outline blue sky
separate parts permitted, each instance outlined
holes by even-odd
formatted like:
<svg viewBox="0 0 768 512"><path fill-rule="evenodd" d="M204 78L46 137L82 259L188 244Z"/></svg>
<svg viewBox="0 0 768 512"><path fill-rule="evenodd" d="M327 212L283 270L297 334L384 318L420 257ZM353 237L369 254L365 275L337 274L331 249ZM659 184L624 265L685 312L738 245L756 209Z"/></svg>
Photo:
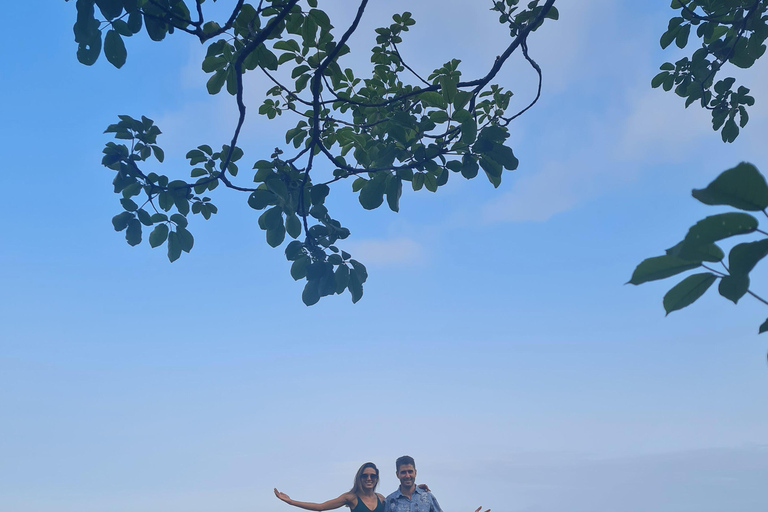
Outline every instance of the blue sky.
<svg viewBox="0 0 768 512"><path fill-rule="evenodd" d="M236 116L230 98L207 96L199 44L178 35L159 45L134 37L125 68L116 71L103 58L89 69L76 62L72 31L74 4L13 2L5 8L4 71L0 77L5 189L0 222L0 500L4 509L20 512L121 511L167 512L289 510L270 493L275 486L298 499L325 501L348 489L358 465L371 459L382 468L381 492L395 490L394 458L406 453L416 457L420 480L429 483L446 512L474 510L480 503L497 511L760 512L768 505L763 488L768 475L768 339L755 335L768 310L747 298L736 307L711 291L694 306L665 318L660 299L672 283L624 286L637 262L675 244L695 221L718 210L694 202L689 193L743 159L768 169L766 66L739 73L758 98L749 125L733 145L723 145L704 113L648 85L659 64L678 55L657 48L670 14L667 2L560 1L561 21L547 24L530 41L531 54L545 70L542 101L513 126L511 143L522 164L496 191L484 180L453 180L437 193L405 193L399 214L363 211L352 194L339 189L333 206L352 231L348 247L370 268L363 301L353 306L345 294L306 309L280 249L269 249L244 198L216 191L220 213L207 222L194 218L195 249L171 265L161 250L128 247L109 221L119 210L109 174L99 163L105 128L118 114L147 115L160 125L168 175L186 176L185 151L201 143L226 144ZM428 71L457 56L467 79L480 76L506 43L505 31L481 2L452 0L393 1L372 4L346 64L365 71L374 30L394 13L411 10L417 22L402 48L411 66ZM264 83L250 81L251 117L243 139L246 160L259 160L275 146L291 121L268 124L254 114ZM536 78L518 58L497 77L521 106L530 101ZM339 28L350 16L342 1L321 2ZM757 267L757 291L767 275Z"/></svg>

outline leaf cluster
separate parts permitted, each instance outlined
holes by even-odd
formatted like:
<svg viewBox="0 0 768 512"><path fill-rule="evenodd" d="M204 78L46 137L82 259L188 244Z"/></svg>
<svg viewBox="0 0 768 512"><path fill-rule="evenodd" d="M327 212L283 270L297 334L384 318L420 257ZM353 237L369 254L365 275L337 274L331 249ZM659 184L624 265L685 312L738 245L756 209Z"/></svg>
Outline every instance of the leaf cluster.
<svg viewBox="0 0 768 512"><path fill-rule="evenodd" d="M349 291L354 303L360 299L367 274L365 267L336 245L351 234L329 211L326 200L338 182L348 180L363 209L372 210L385 204L394 212L399 211L404 185L415 191L437 192L455 174L470 180L482 172L492 185L499 188L504 171L515 170L520 165L509 143L509 123L535 103L516 113L508 114L513 93L491 82L511 54L519 48L541 79L541 71L527 52L527 38L547 18L558 19L553 0L533 0L523 9L516 0L492 3L492 9L500 13L500 22L509 27L512 40L484 77L469 81L463 80L459 60L453 59L423 76L407 64L400 47L415 22L410 12L395 14L390 24L376 29L376 44L370 51L371 74L342 67L340 59L351 51L347 43L365 12L368 0L359 1L354 21L337 37L331 20L315 0L264 0L255 5L239 0L223 23L206 20L202 0L78 0L75 34L80 62L93 65L101 52L102 32L106 59L118 68L127 61L123 39L144 30L156 42L177 31L191 34L207 46L201 69L209 75L206 87L211 95L225 90L237 102L239 117L230 142L215 152L211 145L200 145L186 154L192 168L189 181L142 170L153 155L159 164L165 158L155 139L160 132L150 119L120 116L120 122L106 129L119 140L105 146L103 164L116 173L115 187L125 211L115 217L115 229L125 230L128 244L140 244L142 226L153 228L149 243L154 248L167 242L171 262L192 248L193 239L186 226L189 211L208 219L218 211L205 194L219 186L246 193L248 205L259 212L258 223L271 247L281 246L289 236L286 252L294 279L306 281L302 298L309 306L325 296ZM252 184L235 184L244 150L236 144L246 117L242 75L257 71L273 83L257 112L268 120L290 113L297 123L285 133L285 146L254 162Z"/></svg>
<svg viewBox="0 0 768 512"><path fill-rule="evenodd" d="M713 130L720 131L723 142L733 142L749 120L747 108L755 104L748 88L740 85L736 88L736 79L732 77L717 79L725 63L741 68L749 68L765 53L768 34L768 0L672 0L672 9L680 10L679 16L672 18L660 41L661 47L666 48L674 42L677 47L683 49L689 44L693 28L701 45L692 55L684 57L674 63L666 62L660 67L660 71L652 80L651 85L655 88L661 87L666 91L674 90L676 94L685 99L685 108L698 101L702 107L711 111Z"/></svg>
<svg viewBox="0 0 768 512"><path fill-rule="evenodd" d="M742 163L722 173L705 188L693 190L692 196L704 204L730 206L742 211L722 213L706 217L691 227L683 240L666 251L664 255L646 259L637 266L629 282L636 285L652 281L664 279L695 269L706 270L688 276L668 291L662 301L667 314L686 307L698 300L715 282L719 281L718 290L721 295L735 304L747 293L763 302L768 303L750 290L750 273L760 261L768 255L768 233L759 229L758 220L748 212L761 212L768 217L768 186L764 177L752 164ZM730 249L727 260L724 252L717 243L738 236L757 232L765 237L759 240L736 244ZM759 334L768 330L768 319L759 327ZM713 268L710 264L719 264L723 270Z"/></svg>

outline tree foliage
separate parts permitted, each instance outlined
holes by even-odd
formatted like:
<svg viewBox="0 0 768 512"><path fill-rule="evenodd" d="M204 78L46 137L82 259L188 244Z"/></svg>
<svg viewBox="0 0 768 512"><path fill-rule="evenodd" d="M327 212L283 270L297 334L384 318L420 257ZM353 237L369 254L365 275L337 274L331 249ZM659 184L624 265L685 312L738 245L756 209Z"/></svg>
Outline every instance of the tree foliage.
<svg viewBox="0 0 768 512"><path fill-rule="evenodd" d="M691 227L683 240L659 256L646 259L637 266L629 282L636 285L651 281L664 279L695 269L707 271L689 275L668 291L662 302L667 314L691 305L717 282L720 295L735 303L748 294L767 305L767 301L751 290L750 272L768 253L768 232L760 229L758 220L748 212L761 212L768 218L768 186L764 177L753 164L743 163L722 173L705 188L692 190L693 197L706 205L724 205L740 210L706 217ZM765 53L768 34L768 0L673 0L671 6L681 14L671 19L667 31L662 35L660 43L663 49L673 42L682 49L688 44L692 26L697 27L696 34L703 44L693 55L661 66L661 72L653 78L651 85L669 91L674 87L677 94L686 99L686 107L698 100L703 107L711 111L714 131L720 130L723 142L733 142L748 121L747 107L755 104L748 88L741 86L734 90L736 78L729 77L714 81L726 63L742 68L750 68ZM764 235L761 239L732 245L727 258L718 243L748 234ZM768 331L768 319L758 329L759 334Z"/></svg>
<svg viewBox="0 0 768 512"><path fill-rule="evenodd" d="M114 229L124 232L129 245L139 245L147 228L150 247L166 246L170 262L192 249L195 241L187 226L190 212L208 219L218 211L209 195L218 187L244 193L249 206L259 212L258 223L271 247L284 245L292 278L306 281L301 299L310 306L324 296L349 292L354 303L362 297L367 268L337 245L351 234L330 212L325 201L340 182L349 182L363 209L372 210L384 205L398 212L403 186L435 192L455 174L471 180L482 173L495 188L500 185L504 171L515 170L519 163L507 141L509 124L534 104L539 96L519 112L509 112L512 92L490 83L512 54L519 50L538 75L541 91L541 70L528 53L528 38L547 18L558 19L553 0L534 0L519 6L519 0L493 1L490 6L509 31L511 41L492 64L486 75L472 80L463 80L459 60L453 59L428 74L420 74L404 61L400 48L406 33L416 23L409 12L394 15L391 23L376 30L376 44L371 51L372 73L366 76L341 64L342 57L351 51L347 44L365 12L369 0L357 1L354 21L337 38L332 21L316 0L263 0L253 3L237 0L226 20L207 20L203 0L76 0L77 18L74 29L78 61L91 66L102 53L118 69L128 60L125 39L144 31L155 42L179 31L195 37L207 48L201 69L210 75L206 85L209 94L227 93L237 102L239 116L230 141L219 149L205 144L189 150L190 179L172 178L155 170L165 157L157 141L160 130L148 117L118 116L120 120L106 129L116 140L105 146L102 164L115 172L114 187L124 211L113 218ZM272 84L257 112L267 120L289 113L298 121L285 133L285 146L254 158L251 186L236 181L245 152L237 143L246 118L242 76L255 71Z"/></svg>
<svg viewBox="0 0 768 512"><path fill-rule="evenodd" d="M767 301L755 294L750 288L750 273L760 261L768 255L768 232L760 229L758 219L746 212L761 212L768 218L768 185L762 174L752 164L742 163L722 173L705 188L693 190L692 196L704 204L729 206L741 211L722 213L706 217L691 227L681 242L666 250L665 255L649 258L638 265L629 282L636 285L670 277L692 270L703 270L707 271L690 275L672 288L664 297L663 304L667 314L691 305L717 281L720 295L735 303L748 294L768 305ZM757 240L739 243L731 247L727 257L718 243L749 234L763 235ZM768 319L759 328L760 334L768 329Z"/></svg>
<svg viewBox="0 0 768 512"><path fill-rule="evenodd" d="M666 48L674 42L681 50L688 45L692 37L692 28L695 27L695 38L701 41L701 46L690 56L683 57L673 64L669 62L664 63L652 81L652 88L662 87L666 91L674 90L676 94L685 99L686 108L698 100L702 107L711 111L713 130L720 131L723 142L733 142L749 120L747 107L754 105L754 98L749 95L750 90L744 86L736 86L736 79L732 77L718 78L724 66L728 64L741 68L750 68L766 51L765 41L768 36L768 0L672 0L671 8L680 11L679 15L670 19L667 31L662 34L660 42L662 48Z"/></svg>

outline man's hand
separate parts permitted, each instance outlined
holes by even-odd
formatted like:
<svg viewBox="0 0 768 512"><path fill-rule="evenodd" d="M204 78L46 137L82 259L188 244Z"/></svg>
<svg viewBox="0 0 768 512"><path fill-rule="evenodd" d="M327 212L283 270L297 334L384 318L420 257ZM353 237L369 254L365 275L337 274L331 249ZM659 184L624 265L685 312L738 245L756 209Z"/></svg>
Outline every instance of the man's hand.
<svg viewBox="0 0 768 512"><path fill-rule="evenodd" d="M274 487L274 492L277 498L289 504L293 504L291 499L287 494L280 492L275 488Z"/></svg>

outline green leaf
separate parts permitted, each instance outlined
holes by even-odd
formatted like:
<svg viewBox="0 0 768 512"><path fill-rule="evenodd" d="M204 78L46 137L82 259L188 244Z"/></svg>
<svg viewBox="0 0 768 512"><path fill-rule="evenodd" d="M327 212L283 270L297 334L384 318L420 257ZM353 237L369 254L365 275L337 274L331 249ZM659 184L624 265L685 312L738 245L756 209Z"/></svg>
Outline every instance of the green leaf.
<svg viewBox="0 0 768 512"><path fill-rule="evenodd" d="M310 261L307 256L300 256L293 262L291 266L290 273L294 280L302 279L307 276L307 271L308 265Z"/></svg>
<svg viewBox="0 0 768 512"><path fill-rule="evenodd" d="M661 86L664 80L668 75L669 74L667 71L663 71L659 73L652 79L651 84L652 88L657 88Z"/></svg>
<svg viewBox="0 0 768 512"><path fill-rule="evenodd" d="M388 205L393 212L399 212L399 201L402 194L402 180L396 176L392 176L387 182L386 191L386 197Z"/></svg>
<svg viewBox="0 0 768 512"><path fill-rule="evenodd" d="M439 80L443 96L448 103L452 103L456 95L457 91L457 81L449 76L442 76Z"/></svg>
<svg viewBox="0 0 768 512"><path fill-rule="evenodd" d="M677 33L675 40L676 45L680 48L684 48L687 44L691 26L690 24L686 24L680 28L680 29Z"/></svg>
<svg viewBox="0 0 768 512"><path fill-rule="evenodd" d="M78 61L85 65L89 66L94 64L100 55L102 46L102 33L98 28L99 22L93 19L96 27L95 31L86 39L79 41L77 53L77 57Z"/></svg>
<svg viewBox="0 0 768 512"><path fill-rule="evenodd" d="M719 286L719 291L720 295L730 300L736 304L740 298L744 296L747 292L749 287L750 281L747 275L738 274L736 275L730 275L722 277Z"/></svg>
<svg viewBox="0 0 768 512"><path fill-rule="evenodd" d="M442 94L432 91L427 91L422 93L418 96L424 106L428 107L432 107L442 109L447 109L447 103L445 99Z"/></svg>
<svg viewBox="0 0 768 512"><path fill-rule="evenodd" d="M182 227L177 227L176 232L181 249L185 252L189 253L193 247L194 243L194 239L191 233Z"/></svg>
<svg viewBox="0 0 768 512"><path fill-rule="evenodd" d="M432 192L436 192L438 187L437 180L436 176L432 172L428 172L424 174L424 186L428 191Z"/></svg>
<svg viewBox="0 0 768 512"><path fill-rule="evenodd" d="M95 2L106 19L111 20L119 17L123 10L123 4L122 0L96 0Z"/></svg>
<svg viewBox="0 0 768 512"><path fill-rule="evenodd" d="M386 181L383 179L377 179L375 178L365 183L359 194L359 201L365 210L372 210L378 208L383 202L386 185Z"/></svg>
<svg viewBox="0 0 768 512"><path fill-rule="evenodd" d="M446 111L438 110L429 112L428 116L431 121L437 124L441 124L446 122L450 119Z"/></svg>
<svg viewBox="0 0 768 512"><path fill-rule="evenodd" d="M323 204L326 198L330 192L330 188L324 184L319 184L311 187L310 191L310 195L312 204Z"/></svg>
<svg viewBox="0 0 768 512"><path fill-rule="evenodd" d="M668 30L661 36L660 41L660 45L662 49L666 49L675 39L676 34L678 30Z"/></svg>
<svg viewBox="0 0 768 512"><path fill-rule="evenodd" d="M739 128L737 124L733 118L729 118L724 125L722 129L721 136L723 141L729 143L733 142L737 137L739 133Z"/></svg>
<svg viewBox="0 0 768 512"><path fill-rule="evenodd" d="M474 143L477 137L477 124L474 118L473 118L466 121L461 124L461 142L468 145Z"/></svg>
<svg viewBox="0 0 768 512"><path fill-rule="evenodd" d="M332 27L331 21L328 16L324 11L317 9L310 9L309 13L308 15L312 17L317 25L326 31L330 31Z"/></svg>
<svg viewBox="0 0 768 512"><path fill-rule="evenodd" d="M646 259L637 266L627 284L631 284L638 285L643 283L662 279L699 267L701 263L683 260L674 256L666 255Z"/></svg>
<svg viewBox="0 0 768 512"><path fill-rule="evenodd" d="M168 31L168 27L165 22L149 16L145 13L144 19L144 23L148 36L154 41L160 41L164 39Z"/></svg>
<svg viewBox="0 0 768 512"><path fill-rule="evenodd" d="M298 216L294 214L286 215L285 227L288 234L294 239L298 238L301 233L302 227L301 221Z"/></svg>
<svg viewBox="0 0 768 512"><path fill-rule="evenodd" d="M126 211L121 213L117 215L112 218L112 223L115 231L121 231L127 228L128 224L135 216L131 213Z"/></svg>
<svg viewBox="0 0 768 512"><path fill-rule="evenodd" d="M512 149L506 146L499 144L495 144L489 154L491 158L503 166L506 170L513 170L517 169L519 162L515 156Z"/></svg>
<svg viewBox="0 0 768 512"><path fill-rule="evenodd" d="M335 273L336 293L340 294L346 289L349 282L350 272L349 267L341 263L338 267Z"/></svg>
<svg viewBox="0 0 768 512"><path fill-rule="evenodd" d="M142 26L142 16L140 12L136 10L129 13L127 25L133 34L137 34L141 30Z"/></svg>
<svg viewBox="0 0 768 512"><path fill-rule="evenodd" d="M248 205L252 208L258 210L262 210L267 206L274 203L276 199L275 194L268 190L264 189L258 189L250 194L248 201Z"/></svg>
<svg viewBox="0 0 768 512"><path fill-rule="evenodd" d="M461 173L466 179L471 179L477 176L479 170L479 166L476 160L469 154L465 154L462 160L462 164Z"/></svg>
<svg viewBox="0 0 768 512"><path fill-rule="evenodd" d="M126 231L126 235L125 235L127 243L132 246L135 246L141 243L142 235L142 224L138 219L134 218L129 221Z"/></svg>
<svg viewBox="0 0 768 512"><path fill-rule="evenodd" d="M209 94L214 95L220 92L225 82L227 77L227 73L226 69L219 69L211 76L207 82L206 86Z"/></svg>
<svg viewBox="0 0 768 512"><path fill-rule="evenodd" d="M157 225L150 234L149 239L150 247L155 248L163 244L167 239L169 234L169 230L167 224L162 223Z"/></svg>
<svg viewBox="0 0 768 512"><path fill-rule="evenodd" d="M153 152L156 159L161 163L164 161L164 152L159 146L153 145L151 147Z"/></svg>
<svg viewBox="0 0 768 512"><path fill-rule="evenodd" d="M259 218L258 221L260 228L267 231L276 229L279 227L284 227L283 222L283 213L280 207L275 206L265 211Z"/></svg>
<svg viewBox="0 0 768 512"><path fill-rule="evenodd" d="M726 205L748 211L760 211L768 207L768 185L762 174L751 164L743 162L737 166L723 172L704 189L693 189L692 196L706 205Z"/></svg>
<svg viewBox="0 0 768 512"><path fill-rule="evenodd" d="M153 225L150 214L146 211L142 209L138 209L136 212L138 218L143 225L148 226L148 227Z"/></svg>
<svg viewBox="0 0 768 512"><path fill-rule="evenodd" d="M266 241L271 247L275 248L282 244L285 238L286 232L285 226L281 224L270 228L266 232Z"/></svg>
<svg viewBox="0 0 768 512"><path fill-rule="evenodd" d="M713 244L698 245L692 244L686 244L684 240L667 250L665 254L672 256L691 262L701 262L705 261L712 262L720 262L725 256L722 250L717 245Z"/></svg>
<svg viewBox="0 0 768 512"><path fill-rule="evenodd" d="M182 251L180 243L179 238L176 232L170 232L168 236L167 253L168 258L170 262L176 261L180 256Z"/></svg>
<svg viewBox="0 0 768 512"><path fill-rule="evenodd" d="M752 216L745 213L731 212L710 216L698 222L690 228L683 242L685 245L698 246L709 244L732 236L754 232L758 226L758 221Z"/></svg>
<svg viewBox="0 0 768 512"><path fill-rule="evenodd" d="M132 36L133 32L125 21L121 19L115 19L112 23L113 29L117 31L121 36L128 37Z"/></svg>
<svg viewBox="0 0 768 512"><path fill-rule="evenodd" d="M177 213L178 214L173 214L170 218L170 220L180 227L185 229L188 224L188 221L185 216L182 215Z"/></svg>
<svg viewBox="0 0 768 512"><path fill-rule="evenodd" d="M729 271L733 274L749 274L759 261L768 255L768 239L758 241L738 244L732 248L729 254Z"/></svg>
<svg viewBox="0 0 768 512"><path fill-rule="evenodd" d="M708 272L691 275L686 278L667 292L663 300L664 307L667 314L680 309L687 307L701 297L714 282L718 278L713 274Z"/></svg>
<svg viewBox="0 0 768 512"><path fill-rule="evenodd" d="M303 290L302 295L302 300L305 305L310 306L314 305L318 302L320 298L319 283L319 279L312 280L308 280Z"/></svg>
<svg viewBox="0 0 768 512"><path fill-rule="evenodd" d="M766 320L759 328L759 334L761 334L764 332L768 331L768 319L766 319Z"/></svg>
<svg viewBox="0 0 768 512"><path fill-rule="evenodd" d="M492 159L485 156L481 156L480 161L480 165L486 173L490 176L496 177L500 177L503 170L501 164Z"/></svg>
<svg viewBox="0 0 768 512"><path fill-rule="evenodd" d="M355 303L359 301L362 297L363 293L363 288L362 283L359 276L357 272L353 271L349 274L348 283L347 287L349 291L352 298L352 302Z"/></svg>
<svg viewBox="0 0 768 512"><path fill-rule="evenodd" d="M359 177L353 181L352 186L352 190L353 192L357 192L361 190L364 187L368 180L365 179L365 178Z"/></svg>
<svg viewBox="0 0 768 512"><path fill-rule="evenodd" d="M286 259L290 261L294 261L302 254L302 250L304 246L302 242L295 240L288 244L285 250Z"/></svg>
<svg viewBox="0 0 768 512"><path fill-rule="evenodd" d="M127 56L127 52L121 36L116 30L109 30L106 35L104 41L104 52L105 56L109 62L119 69L125 64Z"/></svg>
<svg viewBox="0 0 768 512"><path fill-rule="evenodd" d="M133 212L137 210L138 206L133 200L125 198L120 199L121 204L126 211Z"/></svg>

